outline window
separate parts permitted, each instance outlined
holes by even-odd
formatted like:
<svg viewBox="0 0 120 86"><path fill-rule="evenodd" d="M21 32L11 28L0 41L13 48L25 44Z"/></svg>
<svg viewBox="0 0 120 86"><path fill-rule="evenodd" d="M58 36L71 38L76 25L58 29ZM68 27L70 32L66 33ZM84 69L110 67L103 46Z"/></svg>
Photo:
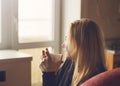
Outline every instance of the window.
<svg viewBox="0 0 120 86"><path fill-rule="evenodd" d="M28 0L30 1L26 0L19 0L18 5L19 6L18 9L18 39L19 43L37 42L45 41L49 41L53 40L53 35L54 31L53 24L54 24L53 17L53 8L54 4L53 1L55 0Z"/></svg>
<svg viewBox="0 0 120 86"><path fill-rule="evenodd" d="M12 27L13 27L12 30L12 48L17 49L37 48L40 47L52 47L54 51L58 53L59 51L59 39L60 35L59 33L60 13L60 0L17 0L13 0L12 15L13 22Z"/></svg>
<svg viewBox="0 0 120 86"><path fill-rule="evenodd" d="M40 75L41 75L39 67L39 61L42 49L49 48L51 52L54 52L59 53L60 32L59 30L60 20L60 1L62 0L1 0L1 2L0 7L1 5L0 12L0 43L0 49L14 49L33 55L32 68L32 86L42 86L41 83ZM2 14L2 18L1 16Z"/></svg>

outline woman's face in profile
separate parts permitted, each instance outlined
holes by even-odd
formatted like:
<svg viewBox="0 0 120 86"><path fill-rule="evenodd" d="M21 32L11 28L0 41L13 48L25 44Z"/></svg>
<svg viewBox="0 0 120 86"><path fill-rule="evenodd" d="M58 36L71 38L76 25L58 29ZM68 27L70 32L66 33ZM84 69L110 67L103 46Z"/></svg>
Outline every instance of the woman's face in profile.
<svg viewBox="0 0 120 86"><path fill-rule="evenodd" d="M62 45L61 45L64 50L67 50L67 36L66 34L63 42Z"/></svg>
<svg viewBox="0 0 120 86"><path fill-rule="evenodd" d="M68 36L66 34L63 42L61 45L63 49L64 53L65 51L66 57L70 57L68 50L68 45L67 41L68 43L67 39L68 41Z"/></svg>

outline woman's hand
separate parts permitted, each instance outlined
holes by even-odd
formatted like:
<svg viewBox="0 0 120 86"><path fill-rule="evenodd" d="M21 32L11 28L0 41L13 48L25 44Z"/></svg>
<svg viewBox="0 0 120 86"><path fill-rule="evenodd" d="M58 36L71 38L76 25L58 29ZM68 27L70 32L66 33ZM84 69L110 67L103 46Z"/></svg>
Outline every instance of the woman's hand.
<svg viewBox="0 0 120 86"><path fill-rule="evenodd" d="M48 49L46 48L45 52L43 49L42 54L42 60L40 64L40 66L39 66L43 73L44 72L56 72L60 67L63 62L62 59L63 58L62 54L50 54Z"/></svg>

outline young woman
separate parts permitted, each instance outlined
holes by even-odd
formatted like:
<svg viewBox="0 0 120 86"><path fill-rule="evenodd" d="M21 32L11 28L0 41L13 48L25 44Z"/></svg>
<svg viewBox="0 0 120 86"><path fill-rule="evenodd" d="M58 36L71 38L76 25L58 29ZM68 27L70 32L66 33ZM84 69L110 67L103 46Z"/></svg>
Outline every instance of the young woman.
<svg viewBox="0 0 120 86"><path fill-rule="evenodd" d="M89 19L85 18L82 18L84 19L74 21L73 24L72 22L68 31L67 37L64 43L63 44L63 48L65 48L67 53L66 58L66 59L63 63L61 60L62 56L54 55L49 53L48 49L44 50L43 49L43 53L42 57L43 59L40 65L40 67L43 73L43 86L78 86L90 78L102 72L106 71L105 62L105 54L104 41L103 34L101 30L95 22Z"/></svg>

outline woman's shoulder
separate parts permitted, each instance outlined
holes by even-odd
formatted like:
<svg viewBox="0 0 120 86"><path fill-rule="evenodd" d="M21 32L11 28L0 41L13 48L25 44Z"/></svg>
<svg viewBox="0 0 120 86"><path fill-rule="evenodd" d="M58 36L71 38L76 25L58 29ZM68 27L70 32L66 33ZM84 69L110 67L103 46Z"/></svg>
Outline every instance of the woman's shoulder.
<svg viewBox="0 0 120 86"><path fill-rule="evenodd" d="M62 65L59 71L60 72L71 69L74 69L74 62L73 64L72 60L66 59Z"/></svg>
<svg viewBox="0 0 120 86"><path fill-rule="evenodd" d="M69 66L74 63L71 61L73 60L67 59L66 59L63 64L62 68Z"/></svg>

